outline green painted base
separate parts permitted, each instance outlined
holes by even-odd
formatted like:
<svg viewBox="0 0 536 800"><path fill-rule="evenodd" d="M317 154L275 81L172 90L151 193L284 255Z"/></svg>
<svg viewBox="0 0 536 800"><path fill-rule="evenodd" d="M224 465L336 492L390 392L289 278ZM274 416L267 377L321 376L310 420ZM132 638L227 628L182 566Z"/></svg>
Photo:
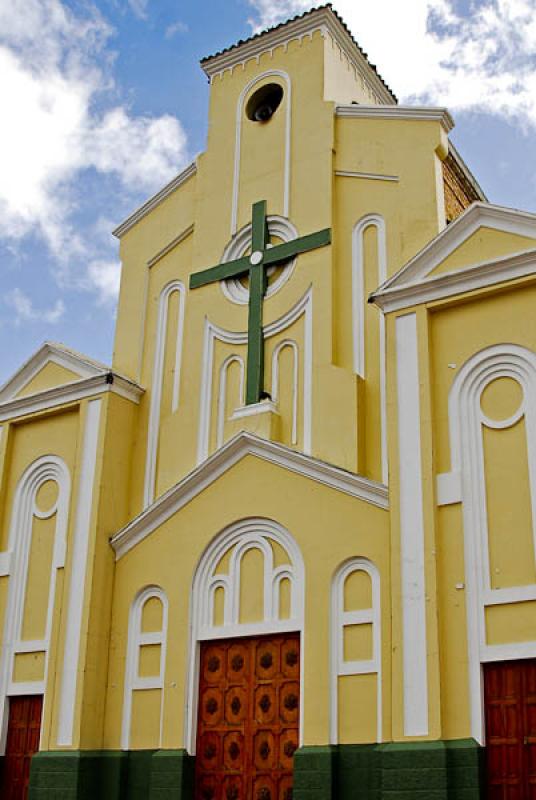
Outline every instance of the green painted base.
<svg viewBox="0 0 536 800"><path fill-rule="evenodd" d="M482 788L482 749L472 740L396 743L377 745L355 745L304 747L295 752L293 800L480 800L484 795ZM192 800L194 784L194 759L183 750L159 750L155 751L40 752L32 760L29 800L95 800Z"/></svg>
<svg viewBox="0 0 536 800"><path fill-rule="evenodd" d="M398 743L375 745L344 745L337 747L303 747L295 753L294 787L293 798L297 800L477 800L484 796L482 776L482 750L474 740Z"/></svg>
<svg viewBox="0 0 536 800"><path fill-rule="evenodd" d="M32 759L30 781L29 800L56 800L60 797L64 800L125 800L191 800L193 793L193 769L194 759L183 750L155 751L119 751L39 752Z"/></svg>

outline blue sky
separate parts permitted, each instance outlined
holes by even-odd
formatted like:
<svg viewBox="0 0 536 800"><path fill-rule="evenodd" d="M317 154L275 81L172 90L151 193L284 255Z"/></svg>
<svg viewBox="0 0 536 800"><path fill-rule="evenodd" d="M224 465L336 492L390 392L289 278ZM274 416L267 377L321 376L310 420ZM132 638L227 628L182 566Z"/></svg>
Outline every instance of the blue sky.
<svg viewBox="0 0 536 800"><path fill-rule="evenodd" d="M313 5L305 0L76 0L0 0L0 101L4 112L0 132L0 337L3 344L0 364L1 383L46 339L59 341L110 363L119 271L117 243L111 235L112 228L188 163L205 146L208 87L198 59ZM401 101L448 105L457 121L452 138L493 202L536 212L536 0L414 0L408 5L395 0L339 0L335 5Z"/></svg>

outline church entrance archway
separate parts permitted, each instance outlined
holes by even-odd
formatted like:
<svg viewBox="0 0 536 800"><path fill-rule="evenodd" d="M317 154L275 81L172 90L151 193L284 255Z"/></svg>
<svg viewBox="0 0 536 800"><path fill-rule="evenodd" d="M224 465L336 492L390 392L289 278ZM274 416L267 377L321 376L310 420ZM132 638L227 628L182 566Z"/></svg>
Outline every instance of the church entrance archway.
<svg viewBox="0 0 536 800"><path fill-rule="evenodd" d="M300 682L300 637L298 633L204 642L201 646L196 759L196 800L291 800L293 757L299 741Z"/></svg>

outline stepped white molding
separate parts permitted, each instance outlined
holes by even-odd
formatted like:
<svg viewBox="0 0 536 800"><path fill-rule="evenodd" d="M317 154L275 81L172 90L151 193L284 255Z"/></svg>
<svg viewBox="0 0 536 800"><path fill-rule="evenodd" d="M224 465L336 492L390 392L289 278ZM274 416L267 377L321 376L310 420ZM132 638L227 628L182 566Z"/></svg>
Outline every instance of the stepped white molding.
<svg viewBox="0 0 536 800"><path fill-rule="evenodd" d="M195 754L199 673L199 643L204 640L288 632L299 632L303 637L305 580L303 559L299 547L289 532L275 521L264 518L247 518L234 523L222 531L208 546L202 556L196 570L193 582L190 621L191 636L185 717L185 736L188 752ZM263 619L255 623L240 623L240 598L241 562L246 553L252 550L259 550L263 557ZM288 619L280 619L279 606L280 587L283 580L288 580L290 584L290 613ZM215 592L220 589L224 591L224 625L215 626L214 621L214 608ZM274 564L272 542L277 543L287 554L289 562L277 567ZM216 571L225 553L230 553L229 569L226 575ZM303 692L300 692L300 720L303 720ZM302 676L304 649L301 641L300 654L301 660L300 669ZM304 727L300 724L300 744Z"/></svg>
<svg viewBox="0 0 536 800"><path fill-rule="evenodd" d="M119 239L135 225L169 197L172 193L197 174L197 165L195 161L189 165L167 184L158 192L150 198L124 221L112 231L112 235Z"/></svg>
<svg viewBox="0 0 536 800"><path fill-rule="evenodd" d="M437 477L444 486L458 487L463 514L469 668L469 694L471 702L471 734L481 744L484 740L481 663L486 661L517 659L536 656L536 641L498 645L487 645L485 611L487 606L536 600L536 584L495 589L491 585L489 553L486 484L482 431L483 426L499 429L508 428L524 417L526 426L527 458L533 522L533 546L536 560L536 353L518 345L502 344L486 348L472 356L459 370L449 393L449 431L452 471ZM511 418L498 422L491 420L482 412L480 399L484 390L492 381L504 377L512 379L522 387L523 398L519 407Z"/></svg>
<svg viewBox="0 0 536 800"><path fill-rule="evenodd" d="M348 170L336 170L334 174L338 177L358 178L368 180L380 181L395 182L399 182L400 178L397 176L386 175L382 174L370 173L356 172Z"/></svg>
<svg viewBox="0 0 536 800"><path fill-rule="evenodd" d="M240 432L215 453L167 492L110 539L118 561L154 531L246 456L251 455L368 503L383 509L388 509L388 492L385 486L274 442L266 440L246 432Z"/></svg>
<svg viewBox="0 0 536 800"><path fill-rule="evenodd" d="M194 231L194 224L191 224L169 242L147 261L147 267L150 269L154 267L160 260L166 256L176 247L192 235Z"/></svg>
<svg viewBox="0 0 536 800"><path fill-rule="evenodd" d="M59 457L48 455L38 459L27 468L18 482L13 503L8 540L8 551L10 555L10 568L4 628L2 640L4 644L0 658L0 755L4 754L6 744L9 698L13 694L21 694L21 687L25 694L43 694L46 683L49 650L55 595L57 570L65 565L66 542L71 486L69 471L64 461ZM43 640L29 642L22 639L24 610L34 519L50 519L56 517L52 559L50 570L45 630ZM13 671L15 655L20 652L45 652L45 667L44 680L22 686L13 681ZM43 511L36 505L36 498L40 488L51 480L59 486L56 500L49 509Z"/></svg>

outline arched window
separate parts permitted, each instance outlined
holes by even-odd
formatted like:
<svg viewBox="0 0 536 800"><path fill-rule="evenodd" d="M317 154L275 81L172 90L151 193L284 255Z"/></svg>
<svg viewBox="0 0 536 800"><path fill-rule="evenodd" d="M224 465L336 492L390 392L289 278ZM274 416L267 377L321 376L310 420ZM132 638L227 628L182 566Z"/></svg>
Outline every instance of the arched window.
<svg viewBox="0 0 536 800"><path fill-rule="evenodd" d="M380 600L380 579L378 571L374 564L364 558L353 558L342 565L335 574L332 587L332 612L331 627L332 631L331 654L332 659L331 670L331 744L339 744L340 732L339 705L342 682L350 676L376 675L376 739L379 743L382 739L381 635ZM352 718L359 714L359 709L346 709Z"/></svg>
<svg viewBox="0 0 536 800"><path fill-rule="evenodd" d="M354 371L363 378L367 377L366 364L366 327L365 320L367 307L365 251L365 234L371 228L375 229L377 237L377 274L374 281L375 287L383 284L387 278L387 257L386 226L383 217L377 214L369 214L358 221L353 230L352 249L352 303ZM382 480L386 485L388 481L387 448L386 383L385 346L385 319L382 312L378 316L379 334L379 374L381 413L381 440Z"/></svg>
<svg viewBox="0 0 536 800"><path fill-rule="evenodd" d="M173 346L173 382L171 402L170 406L173 413L177 410L179 401L185 304L185 288L181 281L176 280L167 284L161 291L159 300L152 382L147 444L144 495L144 507L149 506L155 498L156 467L158 450L158 442L164 380L164 370L166 358L169 348ZM170 302L175 293L178 297L178 310L177 327L173 337L168 336L168 321Z"/></svg>
<svg viewBox="0 0 536 800"><path fill-rule="evenodd" d="M128 751L130 744L134 700L137 693L152 691L160 691L157 739L155 746L161 746L167 637L168 609L167 597L161 588L154 586L149 586L140 591L132 603L129 620L127 653L125 677L123 715L121 742L121 748Z"/></svg>
<svg viewBox="0 0 536 800"><path fill-rule="evenodd" d="M283 339L275 348L272 357L272 399L276 404L279 400L281 389L280 382L280 359L282 352L286 349L290 350L292 354L292 385L286 389L292 391L292 412L291 435L290 444L295 445L298 443L298 406L299 384L299 354L298 347L295 341L288 339Z"/></svg>

